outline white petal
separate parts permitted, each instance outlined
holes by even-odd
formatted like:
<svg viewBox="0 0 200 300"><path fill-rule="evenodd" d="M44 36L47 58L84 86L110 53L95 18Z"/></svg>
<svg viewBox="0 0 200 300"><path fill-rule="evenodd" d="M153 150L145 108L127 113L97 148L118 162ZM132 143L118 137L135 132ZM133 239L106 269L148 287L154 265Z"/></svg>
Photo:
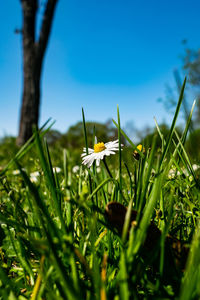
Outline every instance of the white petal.
<svg viewBox="0 0 200 300"><path fill-rule="evenodd" d="M115 150L115 151L119 150L119 147L115 147L114 146L110 147L107 147L108 150Z"/></svg>
<svg viewBox="0 0 200 300"><path fill-rule="evenodd" d="M112 153L108 152L104 154L107 156L111 156L109 155Z"/></svg>
<svg viewBox="0 0 200 300"><path fill-rule="evenodd" d="M92 159L87 165L89 169L91 167L94 161L94 159Z"/></svg>
<svg viewBox="0 0 200 300"><path fill-rule="evenodd" d="M94 149L90 148L88 148L88 154L90 154L94 152ZM85 154L86 152L86 148L84 146L83 151Z"/></svg>
<svg viewBox="0 0 200 300"><path fill-rule="evenodd" d="M110 145L105 145L107 149L114 147L115 148L119 147L118 144L108 144Z"/></svg>
<svg viewBox="0 0 200 300"><path fill-rule="evenodd" d="M107 143L105 143L105 146L114 145L118 144L120 142L117 140L113 141L111 141Z"/></svg>
<svg viewBox="0 0 200 300"><path fill-rule="evenodd" d="M109 155L113 154L113 155L117 154L113 151L109 150L110 151L107 151L105 155ZM107 154L107 153L108 153L109 154Z"/></svg>
<svg viewBox="0 0 200 300"><path fill-rule="evenodd" d="M90 157L88 160L83 162L84 165L88 165L86 166L89 167L93 164L94 160L95 159Z"/></svg>
<svg viewBox="0 0 200 300"><path fill-rule="evenodd" d="M97 159L96 162L96 163L97 168L100 164L100 159Z"/></svg>
<svg viewBox="0 0 200 300"><path fill-rule="evenodd" d="M88 166L89 167L93 164L94 160L96 160L98 158L96 154L97 153L93 153L88 155L84 157L83 158L82 164L83 162L83 164Z"/></svg>
<svg viewBox="0 0 200 300"><path fill-rule="evenodd" d="M100 158L102 161L105 154L105 151L102 153L101 154Z"/></svg>
<svg viewBox="0 0 200 300"><path fill-rule="evenodd" d="M96 159L100 158L102 152L99 152L95 153L95 155Z"/></svg>
<svg viewBox="0 0 200 300"><path fill-rule="evenodd" d="M92 159L94 160L95 158L93 154L92 154L85 156L83 159L84 163L85 161L86 163Z"/></svg>
<svg viewBox="0 0 200 300"><path fill-rule="evenodd" d="M83 164L86 164L89 160L90 162L91 157L89 154L88 156L84 157L83 160Z"/></svg>

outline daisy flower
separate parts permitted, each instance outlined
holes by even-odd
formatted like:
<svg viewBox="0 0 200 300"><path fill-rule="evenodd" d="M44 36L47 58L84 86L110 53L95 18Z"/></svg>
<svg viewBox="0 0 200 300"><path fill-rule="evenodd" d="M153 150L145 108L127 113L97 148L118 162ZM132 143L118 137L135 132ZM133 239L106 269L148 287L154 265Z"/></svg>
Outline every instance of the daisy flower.
<svg viewBox="0 0 200 300"><path fill-rule="evenodd" d="M85 147L83 150L83 154L81 155L83 162L82 160L82 164L87 165L87 167L91 167L91 166L96 159L96 165L99 166L100 164L100 160L104 160L104 156L110 156L111 154L115 154L115 152L119 150L119 142L117 139L116 141L112 141L104 144L103 142L97 143L97 140L94 146L94 149L88 148L88 154L87 156L86 149ZM121 146L123 146L122 144Z"/></svg>

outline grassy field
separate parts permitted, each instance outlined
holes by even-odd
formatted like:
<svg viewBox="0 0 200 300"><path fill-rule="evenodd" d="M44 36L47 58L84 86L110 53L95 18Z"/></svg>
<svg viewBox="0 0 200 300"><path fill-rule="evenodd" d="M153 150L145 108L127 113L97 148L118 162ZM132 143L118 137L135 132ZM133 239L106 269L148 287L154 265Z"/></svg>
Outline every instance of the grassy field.
<svg viewBox="0 0 200 300"><path fill-rule="evenodd" d="M73 154L64 149L59 166L53 165L53 160L45 139L45 126L41 132L35 132L31 140L27 142L0 172L0 299L32 299L92 299L124 299L200 299L200 238L199 217L200 183L198 166L192 162L184 147L188 131L193 108L181 136L176 131L175 126L182 101L185 84L184 82L169 134L165 141L158 124L158 132L154 139L150 148L136 146L120 128L120 118L118 109L117 119L114 123L118 129L119 147L112 156L101 158L99 166L73 165L71 158ZM130 158L127 162L123 156L127 146L121 146L121 135L129 142ZM85 139L86 155L88 151L87 132L83 111L83 132ZM161 139L163 146L157 150L156 139ZM105 147L102 143L99 147Z"/></svg>

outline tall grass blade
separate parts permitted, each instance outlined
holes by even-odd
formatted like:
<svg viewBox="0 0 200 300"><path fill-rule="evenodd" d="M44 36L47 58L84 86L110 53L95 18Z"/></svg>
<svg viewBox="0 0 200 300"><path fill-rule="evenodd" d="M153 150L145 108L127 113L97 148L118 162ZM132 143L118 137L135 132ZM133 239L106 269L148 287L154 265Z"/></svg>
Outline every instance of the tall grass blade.
<svg viewBox="0 0 200 300"><path fill-rule="evenodd" d="M117 104L117 110L118 126L118 133L119 149L118 153L119 157L118 155L119 159L119 183L120 193L122 190L122 165L121 160L122 162L121 155L121 141L120 120L119 107ZM120 195L119 193L120 197L119 201L121 202L122 194L121 196L121 192Z"/></svg>
<svg viewBox="0 0 200 300"><path fill-rule="evenodd" d="M183 100L184 91L186 82L186 78L185 78L183 83L179 98L178 102L174 116L170 130L167 141L166 142L163 152L160 162L159 169L160 169L164 160L166 156L171 142L175 127L178 115L180 110L181 104Z"/></svg>
<svg viewBox="0 0 200 300"><path fill-rule="evenodd" d="M137 147L130 139L122 129L120 127L120 133L122 134L132 147L132 148L138 152L143 159L144 157L144 155ZM112 120L113 122L117 128L119 127L115 120L113 118Z"/></svg>

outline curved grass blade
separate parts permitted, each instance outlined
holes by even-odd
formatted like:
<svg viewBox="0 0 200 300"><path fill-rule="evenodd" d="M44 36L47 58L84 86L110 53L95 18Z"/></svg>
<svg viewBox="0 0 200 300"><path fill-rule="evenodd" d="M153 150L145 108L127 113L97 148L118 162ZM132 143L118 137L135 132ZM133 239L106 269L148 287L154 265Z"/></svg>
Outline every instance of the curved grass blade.
<svg viewBox="0 0 200 300"><path fill-rule="evenodd" d="M144 155L130 139L122 129L120 127L120 132L125 138L133 148L135 150L139 153L142 158L144 158ZM115 120L113 118L112 120L113 122L117 128L119 127Z"/></svg>

